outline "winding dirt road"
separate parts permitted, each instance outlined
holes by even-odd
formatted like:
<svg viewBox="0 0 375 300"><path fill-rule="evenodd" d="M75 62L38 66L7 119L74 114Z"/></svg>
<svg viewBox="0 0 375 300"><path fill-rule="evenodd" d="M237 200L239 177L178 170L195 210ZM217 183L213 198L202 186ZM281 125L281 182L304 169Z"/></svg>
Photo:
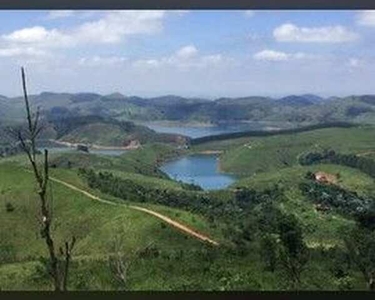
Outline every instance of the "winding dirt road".
<svg viewBox="0 0 375 300"><path fill-rule="evenodd" d="M207 242L218 247L219 243L211 239L205 235L198 232L164 215L149 209L144 208L139 206L129 205L129 208L144 212L154 216L164 221L170 225L193 237L202 241ZM48 177L53 181L61 184L71 189L81 193L90 198L97 201L107 204L117 206L122 204L117 203L103 199L90 193L79 188L71 184L61 180L53 177Z"/></svg>

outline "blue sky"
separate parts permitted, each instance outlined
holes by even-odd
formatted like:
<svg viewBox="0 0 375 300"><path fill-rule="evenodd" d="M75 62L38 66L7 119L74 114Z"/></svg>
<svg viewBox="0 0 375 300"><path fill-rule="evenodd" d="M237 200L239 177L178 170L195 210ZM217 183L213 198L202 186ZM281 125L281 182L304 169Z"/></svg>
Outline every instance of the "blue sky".
<svg viewBox="0 0 375 300"><path fill-rule="evenodd" d="M281 96L289 94L314 93L324 96L360 94L375 94L375 52L375 11L249 11L223 11L0 11L0 94L11 96L20 95L19 66L26 66L31 93L38 93L44 91L67 92L96 92L105 94L119 92L126 95L155 96L169 94L196 97L232 97L252 95Z"/></svg>

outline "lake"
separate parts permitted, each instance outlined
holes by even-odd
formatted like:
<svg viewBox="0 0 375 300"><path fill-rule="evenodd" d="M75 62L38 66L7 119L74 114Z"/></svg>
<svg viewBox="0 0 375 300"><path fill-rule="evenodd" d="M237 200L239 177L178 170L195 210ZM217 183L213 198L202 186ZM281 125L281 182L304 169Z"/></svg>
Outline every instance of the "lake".
<svg viewBox="0 0 375 300"><path fill-rule="evenodd" d="M179 134L187 136L193 138L197 138L206 136L222 134L229 133L240 132L254 130L266 130L283 127L290 127L290 125L285 123L280 124L272 122L265 123L255 122L247 122L249 123L239 122L227 123L218 125L210 126L178 125L170 124L159 122L146 122L141 124L157 132L164 133L168 133Z"/></svg>
<svg viewBox="0 0 375 300"><path fill-rule="evenodd" d="M164 164L160 169L167 174L173 179L187 183L192 183L201 186L203 189L208 190L222 189L227 187L237 179L233 176L219 172L218 167L218 157L215 155L191 155L189 156L183 157L176 160L170 161Z"/></svg>

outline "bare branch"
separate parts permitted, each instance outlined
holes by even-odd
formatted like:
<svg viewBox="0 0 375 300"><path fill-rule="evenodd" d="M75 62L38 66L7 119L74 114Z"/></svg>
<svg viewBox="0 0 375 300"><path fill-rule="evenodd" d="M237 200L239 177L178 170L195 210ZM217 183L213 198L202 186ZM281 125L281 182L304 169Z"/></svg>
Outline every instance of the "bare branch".
<svg viewBox="0 0 375 300"><path fill-rule="evenodd" d="M36 138L43 129L43 127L41 126L37 128L36 129L36 130L34 134L35 138Z"/></svg>
<svg viewBox="0 0 375 300"><path fill-rule="evenodd" d="M48 172L48 151L45 149L44 156L44 174L42 175L38 168L36 160L36 138L40 131L38 127L39 117L39 108L36 114L34 122L32 120L27 92L24 68L21 69L23 90L29 131L28 133L30 141L30 146L28 145L23 136L21 130L18 133L18 138L24 151L27 155L34 172L35 178L39 186L39 190L38 192L40 200L40 206L42 217L42 227L41 232L49 251L51 267L51 271L50 274L54 283L55 291L61 291L61 277L58 258L55 252L54 242L51 235L50 228L52 220L51 220L46 197L47 184L49 179Z"/></svg>
<svg viewBox="0 0 375 300"><path fill-rule="evenodd" d="M43 181L42 190L45 192L47 188L47 184L49 179L49 175L48 160L48 151L46 148L44 151L44 159L45 157L44 166L44 177Z"/></svg>
<svg viewBox="0 0 375 300"><path fill-rule="evenodd" d="M30 133L34 132L33 131L33 127L31 117L30 109L27 92L26 81L24 68L23 67L21 68L22 80L23 91L24 95L25 105L27 113L27 117L29 128Z"/></svg>
<svg viewBox="0 0 375 300"><path fill-rule="evenodd" d="M52 238L51 231L52 217L47 199L47 191L49 180L49 174L48 151L46 148L44 151L44 158L43 167L39 170L36 158L36 140L43 127L44 126L39 126L40 116L40 111L39 106L34 117L32 117L26 86L26 78L24 68L21 68L22 78L22 83L26 110L26 114L28 126L28 131L24 134L29 138L26 139L21 129L16 132L12 130L12 134L17 138L24 152L26 153L33 170L34 176L38 184L39 190L38 192L40 200L41 221L41 233L49 252L51 268L50 269L50 274L53 280L55 291L66 290L67 286L68 274L72 251L76 242L76 238L73 235L71 242L65 242L65 248L61 247L55 250L54 242ZM59 257L59 253L61 257L65 257L65 265L63 270L60 265L62 260Z"/></svg>
<svg viewBox="0 0 375 300"><path fill-rule="evenodd" d="M37 109L33 125L33 129L32 132L35 137L37 137L37 134L36 134L38 126L40 114L40 107L37 107Z"/></svg>
<svg viewBox="0 0 375 300"><path fill-rule="evenodd" d="M71 243L69 245L69 242L65 242L65 267L63 281L63 291L67 291L67 286L69 271L69 267L71 259L71 254L75 244L76 240L75 236L73 236L72 239Z"/></svg>

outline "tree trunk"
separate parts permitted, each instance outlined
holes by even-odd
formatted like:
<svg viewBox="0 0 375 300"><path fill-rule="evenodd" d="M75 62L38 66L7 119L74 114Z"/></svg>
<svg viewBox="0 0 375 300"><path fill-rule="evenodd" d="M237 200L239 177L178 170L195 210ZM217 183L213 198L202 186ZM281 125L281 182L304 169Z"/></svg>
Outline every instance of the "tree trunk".
<svg viewBox="0 0 375 300"><path fill-rule="evenodd" d="M29 103L26 85L26 78L24 68L21 68L22 84L24 94L24 98L27 116L29 139L31 144L29 147L20 130L18 137L21 144L28 157L30 163L34 172L34 176L37 182L39 190L38 192L40 200L40 208L42 216L42 221L43 225L41 232L48 248L50 259L50 268L51 266L50 274L53 280L55 291L61 291L61 282L58 261L55 251L54 243L51 234L50 227L52 222L47 204L46 194L49 178L48 151L44 150L44 170L39 170L36 159L36 140L41 128L38 127L39 115L39 109L36 113L35 119L33 122Z"/></svg>
<svg viewBox="0 0 375 300"><path fill-rule="evenodd" d="M368 286L370 291L375 291L375 279L372 277L371 276L368 282Z"/></svg>

